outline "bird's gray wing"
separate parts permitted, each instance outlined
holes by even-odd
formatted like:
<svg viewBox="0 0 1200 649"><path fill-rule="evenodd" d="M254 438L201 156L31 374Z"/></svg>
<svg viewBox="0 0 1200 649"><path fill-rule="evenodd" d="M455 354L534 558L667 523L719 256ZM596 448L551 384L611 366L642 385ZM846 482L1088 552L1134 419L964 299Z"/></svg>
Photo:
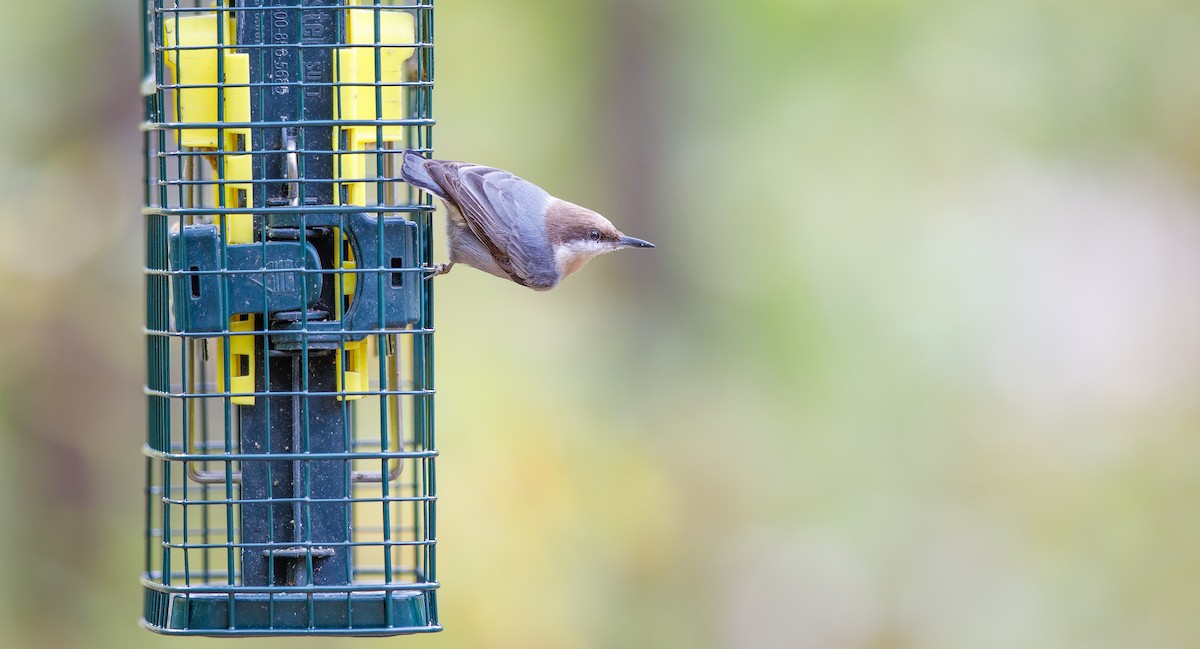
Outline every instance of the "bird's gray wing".
<svg viewBox="0 0 1200 649"><path fill-rule="evenodd" d="M553 258L545 232L545 209L549 196L544 190L504 170L466 163L428 160L425 168L460 210L469 228L490 252L497 264L514 282L527 286L532 282L540 283L539 277L551 271L547 266Z"/></svg>

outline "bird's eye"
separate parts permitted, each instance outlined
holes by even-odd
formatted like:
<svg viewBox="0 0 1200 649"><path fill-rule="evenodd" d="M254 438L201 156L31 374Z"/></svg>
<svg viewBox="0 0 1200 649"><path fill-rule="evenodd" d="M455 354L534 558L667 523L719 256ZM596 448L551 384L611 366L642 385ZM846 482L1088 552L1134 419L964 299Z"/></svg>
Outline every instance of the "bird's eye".
<svg viewBox="0 0 1200 649"><path fill-rule="evenodd" d="M596 242L600 241L601 237L600 232L596 229L590 229L588 233L588 237L590 241Z"/></svg>

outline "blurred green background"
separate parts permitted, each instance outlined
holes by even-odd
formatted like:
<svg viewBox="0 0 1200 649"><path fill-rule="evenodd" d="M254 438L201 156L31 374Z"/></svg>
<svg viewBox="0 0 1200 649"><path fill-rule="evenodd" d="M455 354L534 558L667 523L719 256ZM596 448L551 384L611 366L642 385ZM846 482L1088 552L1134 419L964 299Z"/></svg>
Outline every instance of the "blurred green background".
<svg viewBox="0 0 1200 649"><path fill-rule="evenodd" d="M244 640L243 646L901 648L1200 647L1200 66L1200 4L1186 0L908 0L455 0L437 4L436 155L509 168L560 196L601 210L626 232L659 243L657 251L608 255L545 295L467 269L438 280L439 566L443 634L390 640ZM132 0L44 0L8 5L0 47L0 427L0 644L10 647L186 647L213 641L162 638L140 629L144 378L138 8Z"/></svg>

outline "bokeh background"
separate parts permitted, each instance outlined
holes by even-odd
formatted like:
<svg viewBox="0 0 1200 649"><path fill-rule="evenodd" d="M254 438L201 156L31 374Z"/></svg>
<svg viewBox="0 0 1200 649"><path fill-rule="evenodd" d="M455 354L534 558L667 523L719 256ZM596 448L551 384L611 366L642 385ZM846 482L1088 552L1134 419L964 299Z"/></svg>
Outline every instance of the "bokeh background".
<svg viewBox="0 0 1200 649"><path fill-rule="evenodd" d="M1200 5L1190 0L838 0L455 0L437 4L436 154L509 168L660 246L602 258L549 294L538 294L467 269L438 280L439 566L443 634L390 640L242 640L243 646L507 648L664 647L849 648L1200 647L1200 31ZM162 638L139 629L144 433L137 3L131 0L46 0L6 5L0 81L0 640L5 647L186 647L214 641Z"/></svg>

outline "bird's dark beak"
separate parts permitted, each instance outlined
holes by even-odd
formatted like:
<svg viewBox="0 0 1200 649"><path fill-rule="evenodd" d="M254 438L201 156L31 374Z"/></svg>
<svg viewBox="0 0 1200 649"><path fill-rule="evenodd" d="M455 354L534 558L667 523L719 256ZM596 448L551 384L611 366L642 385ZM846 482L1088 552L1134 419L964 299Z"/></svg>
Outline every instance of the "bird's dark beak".
<svg viewBox="0 0 1200 649"><path fill-rule="evenodd" d="M654 244L647 241L628 236L622 236L618 241L619 244L625 247L654 248Z"/></svg>

